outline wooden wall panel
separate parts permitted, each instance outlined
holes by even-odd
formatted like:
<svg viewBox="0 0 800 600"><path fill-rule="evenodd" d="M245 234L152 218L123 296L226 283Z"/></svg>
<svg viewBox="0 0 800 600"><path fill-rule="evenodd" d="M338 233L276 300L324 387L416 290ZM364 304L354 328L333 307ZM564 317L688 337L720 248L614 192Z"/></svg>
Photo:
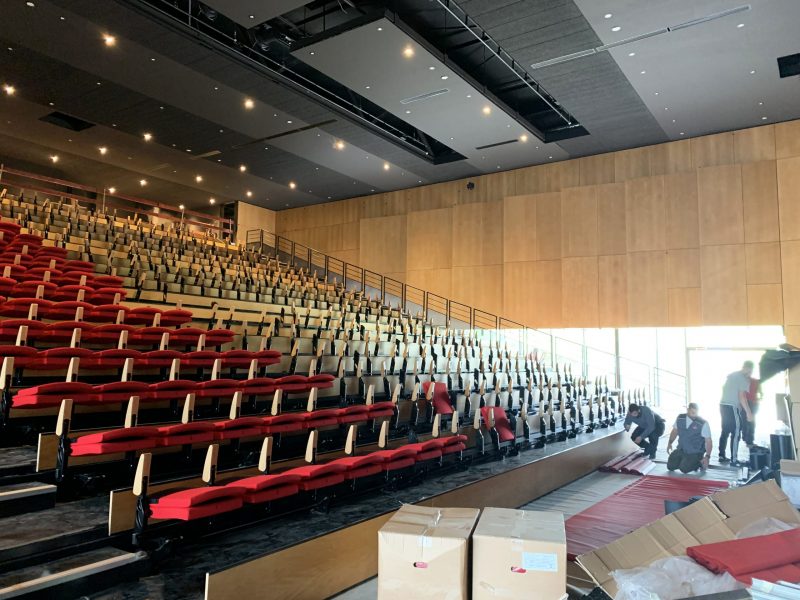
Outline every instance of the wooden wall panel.
<svg viewBox="0 0 800 600"><path fill-rule="evenodd" d="M580 182L581 186L611 183L615 182L615 159L613 153L602 154L584 157L578 159Z"/></svg>
<svg viewBox="0 0 800 600"><path fill-rule="evenodd" d="M718 134L694 138L691 139L692 149L693 164L695 168L734 164L733 133L727 132Z"/></svg>
<svg viewBox="0 0 800 600"><path fill-rule="evenodd" d="M777 166L774 160L753 162L742 165L742 193L744 220L745 243L779 241L778 197L777 180Z"/></svg>
<svg viewBox="0 0 800 600"><path fill-rule="evenodd" d="M632 252L627 255L627 278L629 326L664 326L668 324L667 283L666 251L651 251L649 252Z"/></svg>
<svg viewBox="0 0 800 600"><path fill-rule="evenodd" d="M665 223L666 217L665 204L663 196L663 186L664 178L660 176L632 180L625 183L626 197L626 218L627 252L634 252L652 250L660 250L666 248L665 237Z"/></svg>
<svg viewBox="0 0 800 600"><path fill-rule="evenodd" d="M505 316L503 301L503 283L504 275L503 264L497 265L473 266L454 266L452 270L452 279L451 284L453 300L484 311Z"/></svg>
<svg viewBox="0 0 800 600"><path fill-rule="evenodd" d="M774 126L768 125L733 132L734 142L734 155L736 163L745 163L775 159L775 133Z"/></svg>
<svg viewBox="0 0 800 600"><path fill-rule="evenodd" d="M452 211L447 208L407 213L407 267L409 271L447 268L451 267L452 253Z"/></svg>
<svg viewBox="0 0 800 600"><path fill-rule="evenodd" d="M668 290L668 302L669 326L699 326L703 324L702 314L701 291L699 287L693 288L676 288Z"/></svg>
<svg viewBox="0 0 800 600"><path fill-rule="evenodd" d="M669 250L667 254L667 288L699 288L701 280L700 271L700 256L699 249L695 248L677 249Z"/></svg>
<svg viewBox="0 0 800 600"><path fill-rule="evenodd" d="M622 182L633 179L651 176L650 163L650 151L648 147L643 147L620 151L614 153L615 177L615 182Z"/></svg>
<svg viewBox="0 0 800 600"><path fill-rule="evenodd" d="M768 243L750 244L745 244L746 268L746 282L749 284L780 284L782 279L781 266L780 244L777 242L766 242Z"/></svg>
<svg viewBox="0 0 800 600"><path fill-rule="evenodd" d="M777 160L778 197L780 234L781 241L800 239L800 156L796 157Z"/></svg>
<svg viewBox="0 0 800 600"><path fill-rule="evenodd" d="M800 156L800 120L789 121L789 122L775 124L776 158L780 159Z"/></svg>
<svg viewBox="0 0 800 600"><path fill-rule="evenodd" d="M701 286L703 310L703 322L708 325L716 324L723 325L747 323L747 308L745 251L743 243L729 245L705 246L701 248Z"/></svg>
<svg viewBox="0 0 800 600"><path fill-rule="evenodd" d="M624 254L627 248L626 223L627 218L626 213L625 186L622 182L596 186L597 200L597 254Z"/></svg>
<svg viewBox="0 0 800 600"><path fill-rule="evenodd" d="M699 244L699 217L697 179L696 172L665 175L664 179L664 195L666 215L665 236L667 248L696 248Z"/></svg>
<svg viewBox="0 0 800 600"><path fill-rule="evenodd" d="M538 310L539 302L539 296L543 294L544 290L537 290L535 284L535 261L506 263L503 266L503 306L502 315L507 318L528 324L532 323L534 319L533 315ZM560 295L560 272L559 274L559 297Z"/></svg>
<svg viewBox="0 0 800 600"><path fill-rule="evenodd" d="M702 168L698 170L698 194L700 245L736 244L744 242L743 207L742 200L741 169L740 165L727 165L722 166Z"/></svg>
<svg viewBox="0 0 800 600"><path fill-rule="evenodd" d="M382 217L361 219L359 253L359 266L384 274L402 272L406 271L406 257L407 253L406 244L406 216L401 216Z"/></svg>
<svg viewBox="0 0 800 600"><path fill-rule="evenodd" d="M503 199L495 201L459 205L452 207L452 266L458 266L489 265L502 263L504 246L503 235Z"/></svg>
<svg viewBox="0 0 800 600"><path fill-rule="evenodd" d="M562 259L561 264L562 274L561 278L562 316L562 323L567 322L573 326L595 328L599 326L599 304L598 261L597 257L573 257Z"/></svg>
<svg viewBox="0 0 800 600"><path fill-rule="evenodd" d="M423 290L448 298L452 297L452 288L451 284L452 272L452 268L448 268L415 270L409 269L406 273L406 281L408 284Z"/></svg>
<svg viewBox="0 0 800 600"><path fill-rule="evenodd" d="M795 240L793 241L781 242L781 249L784 317L786 325L800 325L800 277L797 276L800 271L800 241Z"/></svg>
<svg viewBox="0 0 800 600"><path fill-rule="evenodd" d="M627 301L628 297L627 280L627 256L622 255L598 256L598 314L600 327L628 327L628 308Z"/></svg>
<svg viewBox="0 0 800 600"><path fill-rule="evenodd" d="M535 199L536 209L536 256L538 260L559 259L561 255L561 224L562 220L561 209L561 193L549 193L547 194L537 194Z"/></svg>
<svg viewBox="0 0 800 600"><path fill-rule="evenodd" d="M650 147L650 163L651 175L664 175L668 174L694 171L691 140L686 139L660 144Z"/></svg>
<svg viewBox="0 0 800 600"><path fill-rule="evenodd" d="M560 259L551 261L537 261L533 263L533 282L535 293L532 297L531 320L539 327L562 327L562 276Z"/></svg>
<svg viewBox="0 0 800 600"><path fill-rule="evenodd" d="M503 253L503 263L523 262L536 260L536 195L506 197L503 201L503 229L502 233Z"/></svg>
<svg viewBox="0 0 800 600"><path fill-rule="evenodd" d="M597 256L597 237L598 221L596 188L591 186L572 188L565 188L561 193L561 239L562 245L561 256L565 257L582 256Z"/></svg>
<svg viewBox="0 0 800 600"><path fill-rule="evenodd" d="M783 319L782 286L778 284L761 284L757 285L747 285L748 324L752 325L782 325Z"/></svg>

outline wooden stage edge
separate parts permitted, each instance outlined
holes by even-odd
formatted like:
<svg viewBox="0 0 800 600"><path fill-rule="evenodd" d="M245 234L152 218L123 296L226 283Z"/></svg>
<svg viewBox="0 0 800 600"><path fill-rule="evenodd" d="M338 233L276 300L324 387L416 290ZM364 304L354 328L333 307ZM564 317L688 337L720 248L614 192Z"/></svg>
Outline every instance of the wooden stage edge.
<svg viewBox="0 0 800 600"><path fill-rule="evenodd" d="M285 599L312 600L328 598L377 575L377 532L393 514L393 510L384 514L214 573L206 573L205 600L240 600L244 598L262 598L266 596ZM629 437L623 430L562 451L507 471L426 499L417 504L427 506L483 508L488 506L518 508L593 471L606 462L630 449Z"/></svg>

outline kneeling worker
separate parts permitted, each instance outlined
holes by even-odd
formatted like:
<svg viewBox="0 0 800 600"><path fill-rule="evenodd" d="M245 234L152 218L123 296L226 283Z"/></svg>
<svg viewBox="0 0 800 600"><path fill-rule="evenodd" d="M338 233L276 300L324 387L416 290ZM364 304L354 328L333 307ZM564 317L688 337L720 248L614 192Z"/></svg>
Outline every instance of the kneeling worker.
<svg viewBox="0 0 800 600"><path fill-rule="evenodd" d="M631 437L634 442L644 450L644 454L651 459L655 458L659 438L665 432L665 423L663 418L646 406L631 403L629 406L628 413L624 422L624 426L626 431L630 430L631 423L636 424L636 428Z"/></svg>
<svg viewBox="0 0 800 600"><path fill-rule="evenodd" d="M688 403L687 412L678 416L670 434L667 449L669 453L667 467L669 471L679 470L684 473L690 473L700 468L707 469L712 450L712 442L709 425L706 421L698 416L698 405L694 403ZM679 446L673 451L672 446L677 436Z"/></svg>

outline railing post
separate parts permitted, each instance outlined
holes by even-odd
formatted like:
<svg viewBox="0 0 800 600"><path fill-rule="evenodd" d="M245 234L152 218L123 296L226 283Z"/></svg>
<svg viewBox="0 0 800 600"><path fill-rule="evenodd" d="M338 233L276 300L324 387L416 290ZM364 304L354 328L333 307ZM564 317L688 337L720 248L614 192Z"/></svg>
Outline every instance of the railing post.
<svg viewBox="0 0 800 600"><path fill-rule="evenodd" d="M292 241L290 247L290 263L293 268L295 265L295 243L296 242Z"/></svg>
<svg viewBox="0 0 800 600"><path fill-rule="evenodd" d="M380 288L381 300L381 304L385 305L386 286L385 277L382 275L380 275Z"/></svg>
<svg viewBox="0 0 800 600"><path fill-rule="evenodd" d="M312 270L312 251L310 247L308 247L307 250L307 266L310 273Z"/></svg>
<svg viewBox="0 0 800 600"><path fill-rule="evenodd" d="M325 255L324 264L324 275L326 283L330 283L329 278L329 255Z"/></svg>
<svg viewBox="0 0 800 600"><path fill-rule="evenodd" d="M361 272L361 290L362 294L364 294L366 289L366 282L365 277L366 271L362 267Z"/></svg>

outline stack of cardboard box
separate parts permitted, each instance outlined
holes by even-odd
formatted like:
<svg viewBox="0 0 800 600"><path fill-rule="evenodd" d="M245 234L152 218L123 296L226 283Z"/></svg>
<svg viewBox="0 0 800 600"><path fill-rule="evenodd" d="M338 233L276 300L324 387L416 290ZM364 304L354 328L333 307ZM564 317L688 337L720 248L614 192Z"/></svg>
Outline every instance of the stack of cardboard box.
<svg viewBox="0 0 800 600"><path fill-rule="evenodd" d="M379 532L379 600L405 600L412 598L447 600L464 600L515 599L560 600L566 597L566 543L563 514L559 513L487 508L483 510L456 508L432 508L405 504Z"/></svg>

